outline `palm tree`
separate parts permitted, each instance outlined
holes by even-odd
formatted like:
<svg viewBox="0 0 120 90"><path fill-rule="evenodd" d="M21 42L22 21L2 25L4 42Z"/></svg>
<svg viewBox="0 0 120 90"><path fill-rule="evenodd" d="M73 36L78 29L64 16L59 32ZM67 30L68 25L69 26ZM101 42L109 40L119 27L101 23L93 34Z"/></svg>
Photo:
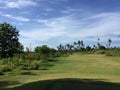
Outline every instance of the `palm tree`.
<svg viewBox="0 0 120 90"><path fill-rule="evenodd" d="M81 40L81 46L83 49L84 45L83 40Z"/></svg>
<svg viewBox="0 0 120 90"><path fill-rule="evenodd" d="M112 40L110 39L108 39L108 44L109 48L110 48Z"/></svg>
<svg viewBox="0 0 120 90"><path fill-rule="evenodd" d="M100 38L98 38L98 42L97 44L98 46L98 50L100 47Z"/></svg>
<svg viewBox="0 0 120 90"><path fill-rule="evenodd" d="M70 48L70 44L65 45L67 46L69 52Z"/></svg>
<svg viewBox="0 0 120 90"><path fill-rule="evenodd" d="M77 42L72 43L74 44L74 49L76 52L77 47L76 49Z"/></svg>
<svg viewBox="0 0 120 90"><path fill-rule="evenodd" d="M100 41L100 38L98 38L98 41Z"/></svg>
<svg viewBox="0 0 120 90"><path fill-rule="evenodd" d="M62 45L60 44L61 45L57 46L58 51L62 51Z"/></svg>
<svg viewBox="0 0 120 90"><path fill-rule="evenodd" d="M81 41L79 39L77 45L78 43L78 49L80 49Z"/></svg>
<svg viewBox="0 0 120 90"><path fill-rule="evenodd" d="M92 48L97 49L97 46L95 45L92 46L94 47Z"/></svg>
<svg viewBox="0 0 120 90"><path fill-rule="evenodd" d="M70 45L70 51L75 47L72 45Z"/></svg>
<svg viewBox="0 0 120 90"><path fill-rule="evenodd" d="M77 43L75 42L72 44L77 45Z"/></svg>

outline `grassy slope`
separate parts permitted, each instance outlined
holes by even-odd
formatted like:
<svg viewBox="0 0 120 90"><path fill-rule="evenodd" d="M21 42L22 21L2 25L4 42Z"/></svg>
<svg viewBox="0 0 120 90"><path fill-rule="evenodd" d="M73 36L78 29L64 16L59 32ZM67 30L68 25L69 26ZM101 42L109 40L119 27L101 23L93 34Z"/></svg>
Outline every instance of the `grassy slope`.
<svg viewBox="0 0 120 90"><path fill-rule="evenodd" d="M48 70L28 71L32 73L30 73L22 75L12 75L0 76L0 90L81 90L79 89L86 90L109 90L120 90L120 59L119 59L120 57L109 57L101 55L85 55L75 54L68 57L63 57L59 58L60 60L58 64L52 67ZM116 83L118 84L115 84Z"/></svg>

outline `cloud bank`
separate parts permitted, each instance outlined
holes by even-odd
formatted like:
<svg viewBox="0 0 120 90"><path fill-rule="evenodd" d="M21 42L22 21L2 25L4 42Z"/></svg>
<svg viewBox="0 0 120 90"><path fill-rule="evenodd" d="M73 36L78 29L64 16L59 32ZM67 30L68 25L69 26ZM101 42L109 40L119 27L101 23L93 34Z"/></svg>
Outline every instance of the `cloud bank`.
<svg viewBox="0 0 120 90"><path fill-rule="evenodd" d="M30 42L28 41L35 42L33 41L40 42L44 41L48 42L52 40L52 42L55 41L53 42L66 43L71 42L77 40L83 40L87 42L96 42L97 40L97 38L101 38L101 42L108 42L106 41L110 38L114 41L120 42L120 25L119 27L120 19L120 13L116 13L118 12L112 13L112 12L110 13L100 13L79 19L75 18L75 15L70 15L62 17L50 19L44 20L37 19L39 20L33 20L41 24L43 24L46 26L41 28L42 27L31 29L33 30L27 31L28 30L21 31L21 36L25 37L26 41ZM28 44L27 42L26 46Z"/></svg>

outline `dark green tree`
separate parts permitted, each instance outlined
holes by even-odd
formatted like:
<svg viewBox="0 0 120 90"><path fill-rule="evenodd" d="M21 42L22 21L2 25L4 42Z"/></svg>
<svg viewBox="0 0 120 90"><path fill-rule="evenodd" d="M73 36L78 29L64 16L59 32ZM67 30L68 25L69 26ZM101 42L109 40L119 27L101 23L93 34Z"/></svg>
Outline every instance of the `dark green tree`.
<svg viewBox="0 0 120 90"><path fill-rule="evenodd" d="M50 57L55 57L56 56L56 52L57 52L55 49L51 48L46 45L41 45L43 46L39 46L35 48L35 51L38 55L39 53L40 58L47 59Z"/></svg>
<svg viewBox="0 0 120 90"><path fill-rule="evenodd" d="M40 53L42 55L48 55L50 51L50 48L46 45L42 45L44 46L39 46L35 48L35 52Z"/></svg>
<svg viewBox="0 0 120 90"><path fill-rule="evenodd" d="M3 58L7 57L11 57L15 54L19 53L20 51L19 50L21 46L20 47L19 38L18 40L19 33L17 29L15 28L17 27L14 27L8 23L4 22L5 23L0 24L0 57Z"/></svg>

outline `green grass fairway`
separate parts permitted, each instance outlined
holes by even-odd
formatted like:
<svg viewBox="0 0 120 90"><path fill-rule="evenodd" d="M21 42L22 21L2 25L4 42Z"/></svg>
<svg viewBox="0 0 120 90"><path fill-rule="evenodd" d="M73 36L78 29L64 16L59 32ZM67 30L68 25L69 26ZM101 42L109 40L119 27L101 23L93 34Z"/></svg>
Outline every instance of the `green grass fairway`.
<svg viewBox="0 0 120 90"><path fill-rule="evenodd" d="M0 76L0 90L120 90L120 57L114 57L110 56L110 57L102 55L87 54L83 55L79 54L74 54L68 57L62 57L58 58L58 62L47 70L36 70L24 71L24 73L20 74L11 74L9 73L5 75Z"/></svg>

